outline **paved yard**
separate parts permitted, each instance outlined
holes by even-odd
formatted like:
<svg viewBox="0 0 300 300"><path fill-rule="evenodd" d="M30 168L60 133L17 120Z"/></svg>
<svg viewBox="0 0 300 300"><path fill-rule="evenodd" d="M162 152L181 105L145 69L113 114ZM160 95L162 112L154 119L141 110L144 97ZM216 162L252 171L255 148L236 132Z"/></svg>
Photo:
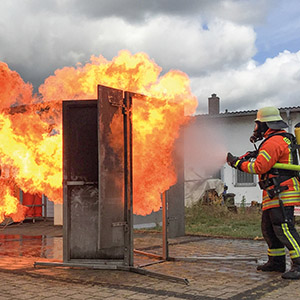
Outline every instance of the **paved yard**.
<svg viewBox="0 0 300 300"><path fill-rule="evenodd" d="M263 241L224 239L189 236L170 240L170 245L169 249L171 257L202 257L203 260L194 262L176 261L171 261L149 265L145 269L154 272L189 279L189 285L164 279L141 275L132 272L111 270L99 270L59 267L40 267L34 268L34 262L39 261L49 262L62 260L62 239L61 228L56 228L47 222L37 226L24 224L3 228L0 234L0 299L145 299L246 299L300 299L300 281L283 281L278 273L265 273L256 271L257 262L253 260L231 260L248 256L261 260L266 258L266 246ZM161 254L161 237L156 234L137 233L135 237L135 248L147 252ZM136 266L150 263L156 261L143 255L135 254L134 260ZM219 257L228 259L211 261L210 257Z"/></svg>

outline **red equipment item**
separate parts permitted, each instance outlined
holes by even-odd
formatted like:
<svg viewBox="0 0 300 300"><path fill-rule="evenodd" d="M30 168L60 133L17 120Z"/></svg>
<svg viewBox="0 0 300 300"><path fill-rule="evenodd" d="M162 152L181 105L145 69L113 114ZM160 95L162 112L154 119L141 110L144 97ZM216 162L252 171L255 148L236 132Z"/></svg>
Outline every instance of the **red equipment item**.
<svg viewBox="0 0 300 300"><path fill-rule="evenodd" d="M22 203L24 206L28 206L29 208L26 214L26 217L33 217L31 218L38 217L42 217L42 197L36 194L32 194L23 192L23 199Z"/></svg>

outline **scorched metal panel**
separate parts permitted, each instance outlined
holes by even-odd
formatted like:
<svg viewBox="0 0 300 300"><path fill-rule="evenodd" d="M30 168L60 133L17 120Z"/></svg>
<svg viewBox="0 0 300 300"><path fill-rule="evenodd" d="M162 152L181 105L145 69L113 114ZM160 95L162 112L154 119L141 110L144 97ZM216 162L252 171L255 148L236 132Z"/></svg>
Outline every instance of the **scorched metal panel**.
<svg viewBox="0 0 300 300"><path fill-rule="evenodd" d="M132 211L129 203L133 199L128 199L127 195L132 193L131 181L128 182L128 169L131 173L131 156L128 160L128 153L131 154L131 130L131 120L129 116L130 104L125 96L127 93L120 90L98 85L98 114L99 129L98 133L99 139L99 165L100 191L99 200L101 209L100 210L99 233L100 231L99 246L101 257L106 258L123 258L127 266L132 264L132 257L131 237L132 223L131 219Z"/></svg>

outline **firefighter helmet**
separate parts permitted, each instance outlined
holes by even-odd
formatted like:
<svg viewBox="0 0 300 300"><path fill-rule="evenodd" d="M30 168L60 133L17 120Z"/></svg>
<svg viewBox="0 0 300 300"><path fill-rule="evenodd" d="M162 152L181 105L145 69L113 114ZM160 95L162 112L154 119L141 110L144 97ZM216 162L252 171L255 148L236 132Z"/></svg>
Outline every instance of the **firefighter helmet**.
<svg viewBox="0 0 300 300"><path fill-rule="evenodd" d="M255 121L266 122L278 121L282 120L279 111L276 107L270 106L271 107L266 107L259 109L257 113L257 117Z"/></svg>
<svg viewBox="0 0 300 300"><path fill-rule="evenodd" d="M257 117L255 121L258 121L267 124L269 128L277 130L282 129L288 127L288 126L283 120L278 109L276 107L272 106L268 107L266 107L259 109L257 113Z"/></svg>

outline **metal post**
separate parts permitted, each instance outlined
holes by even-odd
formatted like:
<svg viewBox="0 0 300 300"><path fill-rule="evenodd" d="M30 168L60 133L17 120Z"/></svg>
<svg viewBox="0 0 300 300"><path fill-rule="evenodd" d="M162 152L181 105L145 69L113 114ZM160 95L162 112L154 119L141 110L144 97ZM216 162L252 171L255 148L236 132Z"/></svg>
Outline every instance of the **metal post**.
<svg viewBox="0 0 300 300"><path fill-rule="evenodd" d="M133 212L132 208L133 202L133 185L132 180L133 176L132 163L132 123L131 116L132 98L129 92L125 92L124 99L123 107L124 123L124 191L125 189L124 196L124 207L125 207L124 211L125 215L124 217L126 224L124 227L125 233L125 246L124 261L125 265L129 266L133 266Z"/></svg>
<svg viewBox="0 0 300 300"><path fill-rule="evenodd" d="M23 192L20 188L19 190L20 202L20 204L23 204Z"/></svg>
<svg viewBox="0 0 300 300"><path fill-rule="evenodd" d="M43 216L45 221L47 218L47 199L48 199L43 193L42 196L42 218Z"/></svg>
<svg viewBox="0 0 300 300"><path fill-rule="evenodd" d="M167 193L165 190L162 195L162 225L163 243L163 252L162 256L164 260L167 260L169 256L168 245L168 208Z"/></svg>

